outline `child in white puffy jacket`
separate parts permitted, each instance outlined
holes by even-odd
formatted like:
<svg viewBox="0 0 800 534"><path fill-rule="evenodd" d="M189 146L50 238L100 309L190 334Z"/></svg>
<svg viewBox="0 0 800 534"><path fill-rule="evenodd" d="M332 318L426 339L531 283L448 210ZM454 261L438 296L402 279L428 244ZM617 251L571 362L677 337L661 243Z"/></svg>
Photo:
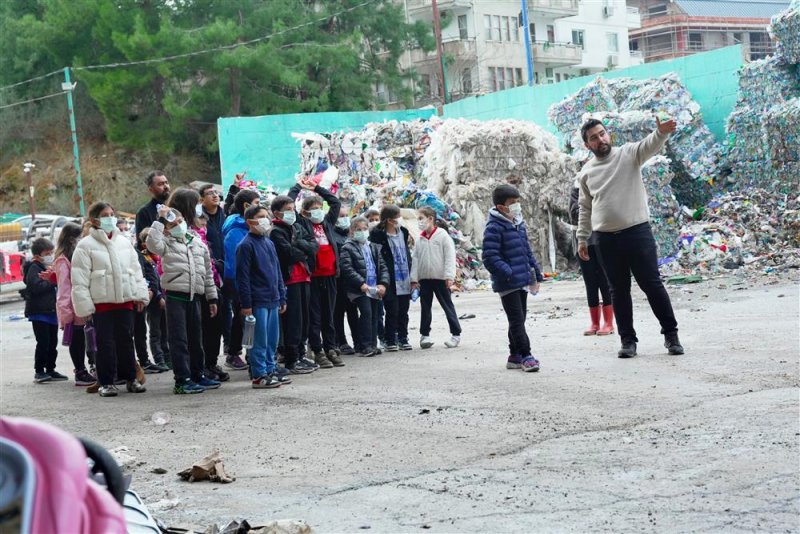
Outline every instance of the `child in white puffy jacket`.
<svg viewBox="0 0 800 534"><path fill-rule="evenodd" d="M162 270L161 283L166 295L167 332L175 380L174 394L200 393L208 389L218 388L221 383L204 376L205 355L203 351L201 309L203 296L208 301L211 317L217 314L217 290L214 282L209 250L198 235L189 229L181 213L165 205L159 212L159 219L153 223L146 240L147 249L161 258ZM172 197L167 204L172 204Z"/></svg>

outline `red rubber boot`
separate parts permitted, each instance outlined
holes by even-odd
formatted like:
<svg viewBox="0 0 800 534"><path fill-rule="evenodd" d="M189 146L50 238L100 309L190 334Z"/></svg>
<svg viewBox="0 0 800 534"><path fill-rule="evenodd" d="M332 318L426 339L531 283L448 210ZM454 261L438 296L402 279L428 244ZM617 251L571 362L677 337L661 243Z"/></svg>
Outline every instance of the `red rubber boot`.
<svg viewBox="0 0 800 534"><path fill-rule="evenodd" d="M589 308L591 320L591 324L589 328L582 334L585 336L597 335L600 326L601 306L597 306Z"/></svg>
<svg viewBox="0 0 800 534"><path fill-rule="evenodd" d="M603 305L602 308L603 322L603 326L597 331L597 335L609 335L614 333L614 314L612 305Z"/></svg>

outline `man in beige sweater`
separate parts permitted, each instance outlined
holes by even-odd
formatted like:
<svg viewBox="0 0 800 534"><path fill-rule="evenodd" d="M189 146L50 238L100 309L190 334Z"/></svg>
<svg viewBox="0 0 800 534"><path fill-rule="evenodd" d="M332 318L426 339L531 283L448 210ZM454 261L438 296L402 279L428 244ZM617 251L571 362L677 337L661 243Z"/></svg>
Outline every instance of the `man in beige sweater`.
<svg viewBox="0 0 800 534"><path fill-rule="evenodd" d="M650 225L647 197L641 173L641 166L662 149L670 133L676 130L676 121L657 122L657 130L638 143L631 143L612 148L608 132L600 121L592 119L584 124L581 131L585 146L595 155L578 174L579 196L578 253L585 262L589 259L587 241L593 230L597 235L601 262L610 282L613 305L622 346L618 353L619 358L630 358L636 355L636 345L638 341L634 327L631 293L631 273L646 296L655 316L659 320L669 354L683 354L684 350L679 341L677 324L668 294L660 278L657 261L657 248Z"/></svg>

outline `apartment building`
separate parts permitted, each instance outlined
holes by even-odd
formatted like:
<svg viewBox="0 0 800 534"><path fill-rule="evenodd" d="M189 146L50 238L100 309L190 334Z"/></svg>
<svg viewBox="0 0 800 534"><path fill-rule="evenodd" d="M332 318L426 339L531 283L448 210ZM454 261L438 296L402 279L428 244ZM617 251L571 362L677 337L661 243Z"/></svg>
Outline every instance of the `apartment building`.
<svg viewBox="0 0 800 534"><path fill-rule="evenodd" d="M641 27L630 32L631 49L642 56L646 62L650 62L679 57L741 43L746 60L760 59L774 53L774 46L766 30L772 16L788 7L789 0L631 0L628 5L639 9L641 16Z"/></svg>
<svg viewBox="0 0 800 534"><path fill-rule="evenodd" d="M534 67L534 83L555 83L568 78L641 63L641 56L629 52L628 30L639 26L638 8L626 5L625 0L527 0ZM443 17L442 38L446 64L445 79L449 102L472 95L497 91L526 84L528 79L524 34L521 24L521 2L484 0L438 0L437 5ZM410 50L401 59L402 68L414 68L419 74L420 80L416 90L419 95L415 105L441 103L438 61L436 51ZM433 12L430 0L403 0L408 20L432 22Z"/></svg>

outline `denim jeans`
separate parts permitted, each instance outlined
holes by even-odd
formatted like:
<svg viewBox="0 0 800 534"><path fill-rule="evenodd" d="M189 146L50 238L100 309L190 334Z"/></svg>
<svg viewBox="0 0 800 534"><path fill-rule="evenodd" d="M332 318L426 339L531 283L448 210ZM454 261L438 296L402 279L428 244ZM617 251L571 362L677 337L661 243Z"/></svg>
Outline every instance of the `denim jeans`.
<svg viewBox="0 0 800 534"><path fill-rule="evenodd" d="M254 307L253 312L256 322L253 345L249 352L249 361L253 378L258 378L275 372L276 365L276 352L280 337L280 317L279 308L262 308Z"/></svg>
<svg viewBox="0 0 800 534"><path fill-rule="evenodd" d="M638 341L633 324L633 310L631 294L631 273L647 298L650 306L661 326L661 334L677 332L677 324L668 294L660 278L657 260L657 248L649 223L644 223L621 231L612 233L598 232L600 256L611 286L611 293L618 331L622 341Z"/></svg>

